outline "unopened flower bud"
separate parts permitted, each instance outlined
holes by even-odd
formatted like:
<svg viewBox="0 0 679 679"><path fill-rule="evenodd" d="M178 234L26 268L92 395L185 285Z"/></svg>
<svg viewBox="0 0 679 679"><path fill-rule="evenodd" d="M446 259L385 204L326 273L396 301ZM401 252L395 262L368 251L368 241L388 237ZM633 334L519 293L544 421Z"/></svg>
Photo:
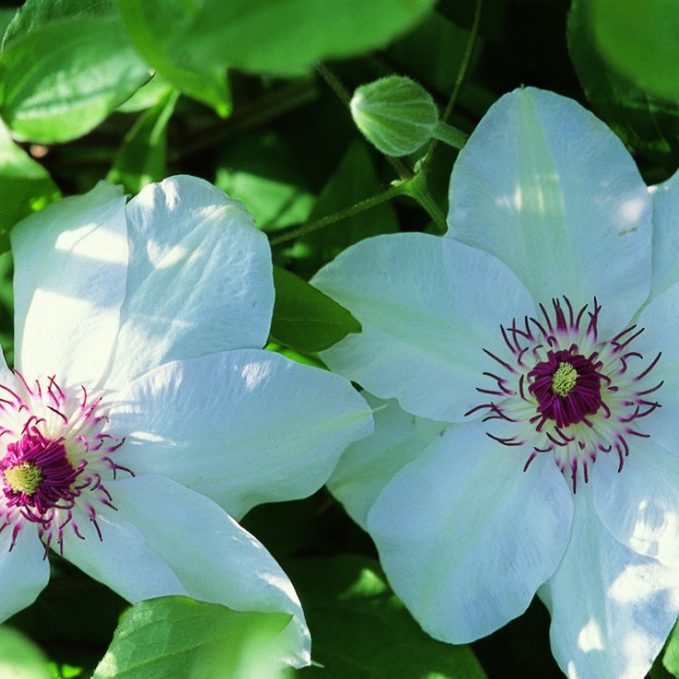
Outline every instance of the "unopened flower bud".
<svg viewBox="0 0 679 679"><path fill-rule="evenodd" d="M359 87L355 91L350 104L352 116L358 128L377 149L390 156L403 156L415 151L433 137L438 121L438 110L430 94L418 84L409 78L402 76L389 76Z"/></svg>

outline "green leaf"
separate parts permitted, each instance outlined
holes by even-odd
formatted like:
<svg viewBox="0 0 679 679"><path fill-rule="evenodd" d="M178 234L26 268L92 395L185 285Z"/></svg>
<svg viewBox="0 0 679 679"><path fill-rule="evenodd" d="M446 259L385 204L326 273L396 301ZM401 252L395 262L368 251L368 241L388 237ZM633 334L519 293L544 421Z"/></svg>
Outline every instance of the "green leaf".
<svg viewBox="0 0 679 679"><path fill-rule="evenodd" d="M242 201L253 215L258 227L268 232L307 221L313 206L314 198L300 169L295 146L284 139L280 134L262 132L251 134L241 134L231 140L220 157L215 184L233 198Z"/></svg>
<svg viewBox="0 0 679 679"><path fill-rule="evenodd" d="M0 676L9 679L50 679L47 660L42 651L19 632L10 627L2 626L0 630Z"/></svg>
<svg viewBox="0 0 679 679"><path fill-rule="evenodd" d="M346 247L364 238L384 233L396 232L399 224L392 203L385 202L351 216L301 238L284 254L296 260L296 266L305 274L310 275L327 262L333 259ZM350 145L332 176L323 188L308 221L313 221L332 214L381 192L385 188L379 181L370 155L364 143L357 140Z"/></svg>
<svg viewBox="0 0 679 679"><path fill-rule="evenodd" d="M679 161L679 99L665 100L643 90L637 85L614 70L601 53L594 31L593 3L586 0L573 0L568 20L568 46L571 58L586 95L595 110L616 132L628 145L657 161L664 162L672 170Z"/></svg>
<svg viewBox="0 0 679 679"><path fill-rule="evenodd" d="M434 0L383 0L376 2L361 0L264 0L255 3L250 0L206 0L183 39L175 43L175 52L185 58L195 59L198 63L227 65L252 72L285 75L301 74L317 60L346 57L384 46L392 39L415 25L434 6Z"/></svg>
<svg viewBox="0 0 679 679"><path fill-rule="evenodd" d="M29 0L6 31L0 62L0 114L17 138L44 143L61 142L79 137L98 125L114 108L124 101L149 78L148 68L139 58L128 42L117 15L113 12L108 2L80 2L76 0L64 0L53 4Z"/></svg>
<svg viewBox="0 0 679 679"><path fill-rule="evenodd" d="M679 4L674 0L599 0L590 4L595 36L603 54L614 68L640 88L656 96L672 99L679 98L679 80L677 76L677 65L679 61Z"/></svg>
<svg viewBox="0 0 679 679"><path fill-rule="evenodd" d="M0 194L3 198L0 202L0 253L9 249L9 231L16 222L43 207L49 202L59 197L59 191L46 170L13 142L8 131L0 120Z"/></svg>
<svg viewBox="0 0 679 679"><path fill-rule="evenodd" d="M312 558L285 562L285 569L295 584L307 617L313 641L313 662L318 665L301 671L300 677L332 679L386 677L416 677L424 679L483 679L485 675L469 646L455 646L436 641L423 632L388 587L384 575L375 559L353 556L340 556L332 558Z"/></svg>
<svg viewBox="0 0 679 679"><path fill-rule="evenodd" d="M155 677L185 677L195 679L208 679L212 677L227 677L238 679L281 676L280 664L281 642L279 635L291 619L288 614L234 611L222 606L199 602L189 598L176 596L144 601L134 606L123 614L110 647L94 672L92 679L147 679Z"/></svg>
<svg viewBox="0 0 679 679"><path fill-rule="evenodd" d="M675 677L679 676L679 628L676 624L668 640L663 654L662 655L662 666Z"/></svg>
<svg viewBox="0 0 679 679"><path fill-rule="evenodd" d="M146 83L141 87L127 100L117 107L117 112L128 113L132 113L144 111L156 105L163 99L173 90L172 86L160 76L156 74Z"/></svg>
<svg viewBox="0 0 679 679"><path fill-rule="evenodd" d="M255 2L251 0L206 0L201 3L189 3L182 0L117 0L124 23L135 46L154 68L188 95L211 104L224 115L231 105L224 86L224 71L228 66L251 72L290 76L304 73L319 59L347 57L386 45L392 39L415 25L434 5L435 0L383 0L376 2L361 0L262 0Z"/></svg>
<svg viewBox="0 0 679 679"><path fill-rule="evenodd" d="M110 12L110 0L28 0L17 10L3 35L2 44L2 51L6 50L15 40L40 29L51 22L72 19L80 17L103 17Z"/></svg>
<svg viewBox="0 0 679 679"><path fill-rule="evenodd" d="M328 348L351 332L360 332L361 328L360 324L349 311L296 275L278 266L274 266L274 282L276 293L271 329L271 335L275 340L303 353L315 353Z"/></svg>
<svg viewBox="0 0 679 679"><path fill-rule="evenodd" d="M232 109L230 91L227 83L225 69L222 65L204 64L196 64L193 59L186 59L175 53L173 47L176 42L187 38L185 32L199 10L200 4L186 2L182 0L116 0L120 15L130 40L140 54L156 72L186 95L213 107L219 115L226 117Z"/></svg>
<svg viewBox="0 0 679 679"><path fill-rule="evenodd" d="M166 159L167 153L166 129L179 95L178 91L172 90L152 108L141 114L125 138L116 156L112 168L107 177L110 182L122 184L127 192L136 193L148 183L160 180L167 175Z"/></svg>
<svg viewBox="0 0 679 679"><path fill-rule="evenodd" d="M13 8L0 8L0 34L4 34L8 26L13 19L15 15L17 10Z"/></svg>

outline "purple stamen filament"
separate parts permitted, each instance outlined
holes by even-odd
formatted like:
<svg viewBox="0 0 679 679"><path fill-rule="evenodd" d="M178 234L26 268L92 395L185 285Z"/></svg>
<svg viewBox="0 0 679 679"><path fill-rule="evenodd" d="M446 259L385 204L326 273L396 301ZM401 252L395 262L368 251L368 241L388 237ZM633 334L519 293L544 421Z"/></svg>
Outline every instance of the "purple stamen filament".
<svg viewBox="0 0 679 679"><path fill-rule="evenodd" d="M97 506L102 505L115 509L112 496L105 486L104 479L114 479L119 470L134 476L131 470L114 462L112 457L124 441L101 431L109 419L101 411L101 398L91 399L83 385L71 390L60 386L53 375L46 380L44 389L38 380L32 386L17 372L17 381L13 388L0 384L3 397L0 409L12 424L8 427L0 427L0 436L6 452L0 461L0 532L11 528L11 550L22 527L29 522L37 525L39 534L45 544L45 557L55 537L60 552L63 548L63 535L67 525L77 537L83 538L74 511L78 505L82 511L78 515L90 521L100 539L102 535L97 519Z"/></svg>
<svg viewBox="0 0 679 679"><path fill-rule="evenodd" d="M495 383L490 387L478 387L478 391L495 399L470 409L466 415L487 411L482 421L504 421L502 434L488 432L489 437L505 446L529 448L524 470L540 455L551 453L559 469L570 476L574 493L579 473L586 483L590 477L589 468L602 453L615 455L619 472L623 469L625 457L630 453L629 438L650 436L639 428L639 421L662 406L651 395L662 386L648 378L660 359L660 353L635 374L633 361L643 361L644 357L637 351L632 351L629 346L644 330L632 325L607 341L600 340L598 324L601 307L595 298L592 306L586 305L576 311L565 296L562 301L552 299L552 313L540 304L541 318L524 317L522 324L514 320L510 326L501 326L501 337L508 352L483 350L494 363L495 371L483 373Z"/></svg>

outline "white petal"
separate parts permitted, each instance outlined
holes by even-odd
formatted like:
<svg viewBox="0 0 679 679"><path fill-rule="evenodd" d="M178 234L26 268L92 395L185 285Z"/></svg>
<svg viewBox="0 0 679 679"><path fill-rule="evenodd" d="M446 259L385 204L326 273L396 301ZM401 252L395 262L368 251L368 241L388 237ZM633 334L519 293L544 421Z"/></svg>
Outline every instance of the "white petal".
<svg viewBox="0 0 679 679"><path fill-rule="evenodd" d="M0 384L3 384L12 388L17 378L12 371L8 368L4 353L0 346Z"/></svg>
<svg viewBox="0 0 679 679"><path fill-rule="evenodd" d="M654 369L645 381L644 388L651 388L662 381L663 387L643 397L653 402L658 402L662 405L641 421L640 429L651 436L653 440L669 451L679 454L679 379L679 292L679 282L653 299L641 313L637 322L645 331L634 341L633 349L644 356L644 362L638 360L632 365L640 372L662 351L662 356Z"/></svg>
<svg viewBox="0 0 679 679"><path fill-rule="evenodd" d="M109 384L120 386L151 368L173 360L193 357L233 348L261 347L267 339L273 306L273 282L270 250L265 235L254 228L251 218L241 204L228 198L220 191L204 180L186 176L179 176L148 186L127 205L127 214L131 251L127 296L122 310L120 335Z"/></svg>
<svg viewBox="0 0 679 679"><path fill-rule="evenodd" d="M331 349L321 353L322 358L333 370L349 377L380 398L396 398L406 411L426 418L449 421L462 421L466 411L479 403L476 388L491 361L481 349L501 344L500 325L534 310L529 295L513 274L494 257L452 241L425 234L407 233L370 238L350 247L317 274L311 282L351 311L363 326L363 332L348 335Z"/></svg>
<svg viewBox="0 0 679 679"><path fill-rule="evenodd" d="M679 570L665 566L653 559L643 557L628 549L613 538L599 520L592 504L590 483L578 486L573 532L569 546L557 571L539 593L551 608L552 620L550 634L553 653L561 668L569 677L583 679L639 679L645 676L668 636L679 612Z"/></svg>
<svg viewBox="0 0 679 679"><path fill-rule="evenodd" d="M12 232L11 239L15 263L14 289L17 367L30 379L56 374L58 379L93 384L100 378L109 360L118 328L120 308L125 294L128 250L124 209L125 200L119 188L101 182L87 195L63 199L21 222Z"/></svg>
<svg viewBox="0 0 679 679"><path fill-rule="evenodd" d="M675 283L679 282L679 172L676 172L670 179L652 188L653 210L652 295L656 296Z"/></svg>
<svg viewBox="0 0 679 679"><path fill-rule="evenodd" d="M123 518L138 528L150 548L170 566L190 595L194 598L224 605L236 610L290 613L294 617L284 633L288 641L289 662L298 665L309 663L309 634L298 598L290 581L277 563L264 547L212 501L168 479L150 476L112 482L109 488Z"/></svg>
<svg viewBox="0 0 679 679"><path fill-rule="evenodd" d="M83 538L78 538L72 530L66 529L63 536L63 555L91 577L103 583L127 600L133 603L146 599L171 595L187 595L188 592L170 566L153 550L140 530L130 522L124 513L99 505L97 509L97 523L102 535L101 541L94 525L82 510L74 510L74 519ZM147 497L147 504L151 505L153 498ZM107 482L106 487L110 490L113 484ZM116 506L120 506L116 496Z"/></svg>
<svg viewBox="0 0 679 679"><path fill-rule="evenodd" d="M651 275L651 201L637 167L619 139L602 122L574 101L536 88L520 88L502 97L486 114L462 150L453 169L450 188L449 236L496 255L513 269L537 301L545 301L566 294L577 307L589 302L595 294L606 312L602 318L604 334L620 330L648 295Z"/></svg>
<svg viewBox="0 0 679 679"><path fill-rule="evenodd" d="M375 430L373 434L350 445L342 456L327 485L332 494L342 503L350 516L362 527L367 530L366 524L368 512L384 488L399 470L422 453L426 446L446 428L447 424L414 416L401 409L395 401L382 401L365 392L363 396L374 410Z"/></svg>
<svg viewBox="0 0 679 679"><path fill-rule="evenodd" d="M346 445L372 431L372 420L369 407L348 381L338 375L299 364L274 353L255 349L225 352L165 365L139 378L120 394L110 410L111 431L126 438L126 443L117 453L116 461L140 473L160 473L212 498L238 518L255 504L306 497L326 482Z"/></svg>
<svg viewBox="0 0 679 679"><path fill-rule="evenodd" d="M602 522L615 538L639 554L656 558L667 565L679 568L679 455L667 451L652 440L639 439L635 441L620 473L617 460L598 459L592 471L594 492L594 503Z"/></svg>
<svg viewBox="0 0 679 679"><path fill-rule="evenodd" d="M484 434L482 422L464 425L453 425L418 458L402 469L383 491L368 516L368 529L377 545L383 567L393 588L425 630L435 638L454 643L464 643L488 634L526 610L539 586L554 572L567 545L572 515L572 502L566 483L549 456L538 456L524 474L525 455L521 452L490 441Z"/></svg>
<svg viewBox="0 0 679 679"><path fill-rule="evenodd" d="M44 557L45 550L37 535L37 530L33 524L26 524L21 528L11 553L9 549L12 539L12 527L8 526L0 535L0 581L2 585L2 597L0 597L0 623L16 613L32 604L47 584L49 577L49 563Z"/></svg>

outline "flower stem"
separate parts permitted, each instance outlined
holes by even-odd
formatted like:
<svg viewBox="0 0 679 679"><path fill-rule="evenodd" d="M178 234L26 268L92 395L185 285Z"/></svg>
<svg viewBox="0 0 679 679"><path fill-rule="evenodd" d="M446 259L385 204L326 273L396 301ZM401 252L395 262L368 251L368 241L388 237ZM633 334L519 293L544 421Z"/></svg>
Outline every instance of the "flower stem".
<svg viewBox="0 0 679 679"><path fill-rule="evenodd" d="M397 181L390 188L355 204L331 214L299 227L294 228L286 232L277 234L270 238L270 245L275 246L302 236L304 236L359 213L385 202L398 195L409 193L407 186L408 182Z"/></svg>
<svg viewBox="0 0 679 679"><path fill-rule="evenodd" d="M443 142L459 150L463 147L468 137L468 135L462 131L442 121L439 120L433 134L434 138Z"/></svg>
<svg viewBox="0 0 679 679"><path fill-rule="evenodd" d="M399 159L385 155L386 160L390 163L399 176L400 181L394 183L389 190L339 212L271 239L272 246L317 229L390 199L393 196L401 194L407 195L416 201L428 214L441 234L446 232L447 226L445 217L432 197L427 184L425 173L421 171L415 172ZM339 79L323 63L319 63L315 66L317 71L345 105L349 107L351 98L350 93ZM455 129L446 125L447 130L441 129L441 135L447 134L452 140Z"/></svg>
<svg viewBox="0 0 679 679"><path fill-rule="evenodd" d="M404 193L412 198L426 211L441 234L445 233L447 229L447 225L445 216L436 203L430 192L424 172L420 171L413 176L409 181L403 183Z"/></svg>
<svg viewBox="0 0 679 679"><path fill-rule="evenodd" d="M446 124L455 107L471 63L479 32L479 28L483 5L483 0L476 0L475 12L469 37L452 92L439 124ZM432 141L422 162L423 170L428 166L434 153L440 138L435 133L435 137ZM452 143L451 145L457 148L462 148ZM446 139L440 139L448 144Z"/></svg>

